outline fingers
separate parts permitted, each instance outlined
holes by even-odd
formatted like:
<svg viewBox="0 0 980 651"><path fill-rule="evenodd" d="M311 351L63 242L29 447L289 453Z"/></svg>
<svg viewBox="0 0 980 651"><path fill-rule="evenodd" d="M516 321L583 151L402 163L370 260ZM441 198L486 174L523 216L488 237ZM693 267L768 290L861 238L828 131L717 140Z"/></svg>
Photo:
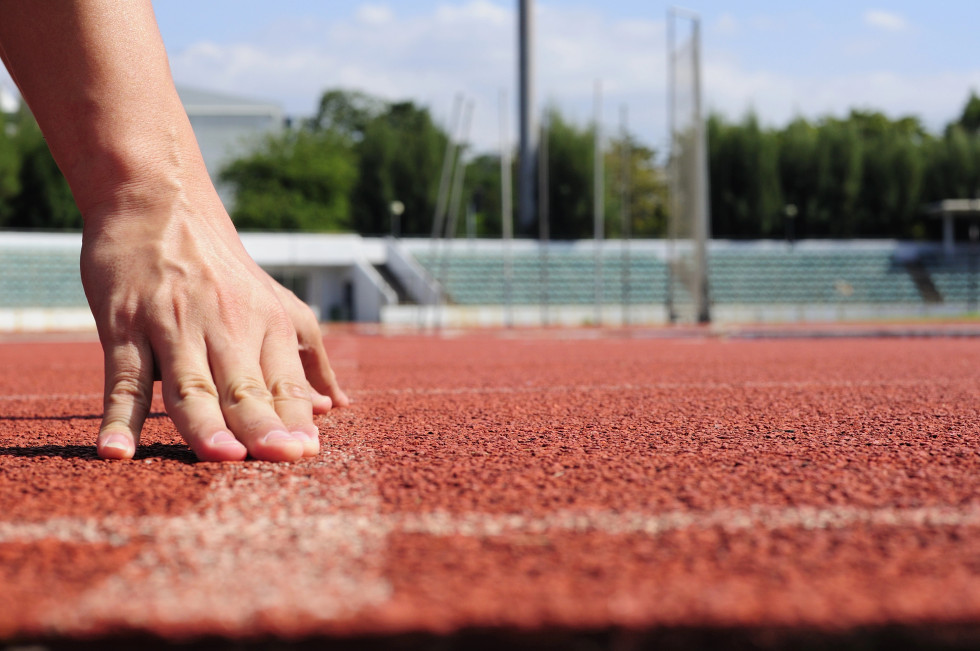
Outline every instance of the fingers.
<svg viewBox="0 0 980 651"><path fill-rule="evenodd" d="M309 388L312 402L313 414L320 415L328 413L333 406L333 402L331 398L321 394L311 387Z"/></svg>
<svg viewBox="0 0 980 651"><path fill-rule="evenodd" d="M307 379L314 390L313 406L315 413L324 413L334 406L341 407L350 405L350 400L340 387L335 374L331 368L323 343L323 337L318 321L311 309L291 292L270 279L274 288L295 329L300 358Z"/></svg>
<svg viewBox="0 0 980 651"><path fill-rule="evenodd" d="M168 412L181 435L201 461L231 461L244 459L248 452L247 448L232 432L227 425L219 400L219 393L207 361L207 355L203 340L192 344L187 342L164 349L159 353L164 397Z"/></svg>
<svg viewBox="0 0 980 651"><path fill-rule="evenodd" d="M313 413L324 413L333 407L349 405L349 399L340 388L325 351L320 328L311 310L285 289L274 309L259 312L267 318L267 328L236 328L227 323L216 329L190 327L189 331L157 330L152 342L134 343L107 349L105 415L98 441L99 455L105 458L129 459L134 456L143 424L149 412L155 375L162 380L165 405L179 432L201 461L241 460L247 456L270 461L290 461L319 453L319 432L313 420Z"/></svg>
<svg viewBox="0 0 980 651"><path fill-rule="evenodd" d="M311 395L295 350L295 334L283 315L280 325L269 329L261 341L233 341L218 332L208 341L207 352L208 367L213 374L217 404L227 426L255 458L273 461L290 461L319 452L319 435L312 419Z"/></svg>
<svg viewBox="0 0 980 651"><path fill-rule="evenodd" d="M304 455L309 456L319 453L319 431L313 421L314 405L314 396L297 356L295 345L296 338L290 326L287 336L275 331L269 333L262 348L261 364L266 384L271 394L276 412L288 430L304 442ZM318 400L321 409L324 401Z"/></svg>
<svg viewBox="0 0 980 651"><path fill-rule="evenodd" d="M149 412L152 399L154 364L152 352L147 341L105 346L105 378L104 413L97 440L97 451L100 457L106 459L130 459L134 456L143 424Z"/></svg>
<svg viewBox="0 0 980 651"><path fill-rule="evenodd" d="M304 304L306 314L301 318L293 317L294 324L299 320L297 328L297 339L299 347L299 356L307 379L319 397L330 399L330 405L326 405L326 401L322 400L313 405L325 411L333 406L340 407L349 406L350 400L340 387L335 374L331 367L323 342L323 336L320 330L319 325L312 313Z"/></svg>

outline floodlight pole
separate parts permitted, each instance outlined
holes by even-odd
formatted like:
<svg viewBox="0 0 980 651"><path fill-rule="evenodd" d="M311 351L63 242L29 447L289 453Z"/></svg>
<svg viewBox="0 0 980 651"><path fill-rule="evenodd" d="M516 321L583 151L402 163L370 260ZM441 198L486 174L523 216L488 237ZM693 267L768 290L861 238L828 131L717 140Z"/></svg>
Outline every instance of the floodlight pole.
<svg viewBox="0 0 980 651"><path fill-rule="evenodd" d="M630 174L632 154L628 128L628 109L625 104L621 106L620 115L621 147L620 156L620 209L622 257L621 262L622 286L622 325L628 326L630 322L630 303L631 299L630 286L630 241L631 237Z"/></svg>
<svg viewBox="0 0 980 651"><path fill-rule="evenodd" d="M600 80L596 80L594 90L594 162L593 166L594 180L594 265L595 269L594 278L595 324L600 327L602 321L603 281L602 247L604 236L604 166L602 147L601 115L602 111L602 85Z"/></svg>
<svg viewBox="0 0 980 651"><path fill-rule="evenodd" d="M436 239L442 237L442 233L445 226L446 211L449 199L451 174L453 169L456 133L458 128L463 100L462 93L457 93L454 99L450 129L447 135L447 139L439 185L436 210L434 215L432 233L433 244Z"/></svg>
<svg viewBox="0 0 980 651"><path fill-rule="evenodd" d="M512 247L513 229L511 150L508 136L509 126L507 117L508 109L508 102L506 90L501 89L499 98L500 128L500 145L501 149L500 162L501 186L501 226L505 249L504 266L505 324L508 328L513 326L513 290L512 286L513 272Z"/></svg>
<svg viewBox="0 0 980 651"><path fill-rule="evenodd" d="M550 321L549 312L550 295L549 288L549 253L548 248L550 237L549 193L549 173L548 158L550 118L546 113L540 125L540 149L538 162L539 206L539 265L541 296L541 317L543 326L548 326Z"/></svg>
<svg viewBox="0 0 980 651"><path fill-rule="evenodd" d="M536 149L534 141L536 130L534 122L533 36L533 20L534 4L533 0L519 0L518 21L518 49L519 107L519 161L518 184L518 224L524 232L530 231L535 221L535 199L534 194L536 163Z"/></svg>

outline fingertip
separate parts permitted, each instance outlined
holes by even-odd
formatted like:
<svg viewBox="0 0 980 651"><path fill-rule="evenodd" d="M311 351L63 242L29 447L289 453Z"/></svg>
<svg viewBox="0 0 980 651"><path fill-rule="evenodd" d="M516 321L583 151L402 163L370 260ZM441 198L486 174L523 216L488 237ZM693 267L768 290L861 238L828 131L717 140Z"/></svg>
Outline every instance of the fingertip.
<svg viewBox="0 0 980 651"><path fill-rule="evenodd" d="M321 394L314 389L311 389L311 399L313 411L314 414L323 414L329 412L333 405L333 400L328 396Z"/></svg>
<svg viewBox="0 0 980 651"><path fill-rule="evenodd" d="M295 461L305 456L307 446L303 437L284 431L274 430L269 432L262 438L251 445L249 452L252 457L259 460L281 462Z"/></svg>
<svg viewBox="0 0 980 651"><path fill-rule="evenodd" d="M102 432L99 437L97 445L97 451L100 458L108 460L123 460L132 459L135 454L135 440L131 433L115 431L116 432Z"/></svg>
<svg viewBox="0 0 980 651"><path fill-rule="evenodd" d="M310 457L318 455L320 450L320 445L319 430L315 423L301 428L293 432L294 436L303 442L304 457Z"/></svg>
<svg viewBox="0 0 980 651"><path fill-rule="evenodd" d="M206 440L195 446L195 453L200 461L242 461L247 457L248 449L228 431L219 431Z"/></svg>

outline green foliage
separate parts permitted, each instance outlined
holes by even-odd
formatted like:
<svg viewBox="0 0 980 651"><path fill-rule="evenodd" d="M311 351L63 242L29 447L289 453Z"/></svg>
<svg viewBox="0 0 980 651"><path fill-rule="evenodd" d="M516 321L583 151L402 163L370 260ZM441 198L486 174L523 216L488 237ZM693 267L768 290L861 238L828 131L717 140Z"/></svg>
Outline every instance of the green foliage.
<svg viewBox="0 0 980 651"><path fill-rule="evenodd" d="M971 94L964 108L958 123L966 132L975 134L980 132L980 99L974 90Z"/></svg>
<svg viewBox="0 0 980 651"><path fill-rule="evenodd" d="M708 120L712 223L714 237L780 238L792 232L798 237L869 237L924 238L935 228L922 209L924 204L948 198L970 198L980 196L980 99L974 93L969 100L960 119L948 127L940 138L928 134L917 118L906 117L893 120L878 112L853 111L845 118L825 118L813 124L799 117L780 130L762 129L751 114L739 124L728 123L716 114ZM796 214L790 226L789 214Z"/></svg>
<svg viewBox="0 0 980 651"><path fill-rule="evenodd" d="M464 191L464 196L468 198L467 204L474 213L476 225L475 234L479 237L500 237L502 233L502 221L500 157L495 155L481 155L469 162L466 173ZM465 223L459 225L459 234L465 233Z"/></svg>
<svg viewBox="0 0 980 651"><path fill-rule="evenodd" d="M657 165L654 151L638 142L631 134L612 141L606 155L605 167L607 175L606 194L606 208L607 234L612 237L622 237L622 184L624 177L624 146L628 154L625 168L628 192L626 199L629 211L628 234L632 237L663 237L667 231L668 190L665 175Z"/></svg>
<svg viewBox="0 0 980 651"><path fill-rule="evenodd" d="M12 201L20 193L20 156L12 136L16 126L0 112L0 227L13 217L13 208Z"/></svg>
<svg viewBox="0 0 980 651"><path fill-rule="evenodd" d="M366 124L361 141L354 147L358 160L358 178L353 190L353 227L359 233L376 235L390 232L392 219L390 208L393 201L401 201L405 208L400 220L402 235L423 235L431 232L442 159L447 137L433 122L428 110L409 102L390 104L386 110Z"/></svg>
<svg viewBox="0 0 980 651"><path fill-rule="evenodd" d="M360 91L347 91L340 89L334 89L325 92L321 97L316 115L309 122L307 126L314 131L330 130L342 135L352 143L360 141L369 124L388 109L387 105L381 100Z"/></svg>
<svg viewBox="0 0 980 651"><path fill-rule="evenodd" d="M733 237L754 227L764 233L772 232L776 218L783 204L778 173L778 139L776 135L761 128L755 115L749 113L740 125L727 125L719 116L712 116L708 122L709 168L711 194L712 234L718 237Z"/></svg>
<svg viewBox="0 0 980 651"><path fill-rule="evenodd" d="M590 238L593 234L593 185L594 131L590 128L580 128L566 121L555 108L548 111L548 192L549 228L551 236L556 239Z"/></svg>
<svg viewBox="0 0 980 651"><path fill-rule="evenodd" d="M929 134L916 118L893 119L874 111L853 111L844 118L797 119L780 129L766 128L753 113L733 124L716 114L707 119L712 236L722 238L782 238L792 230L796 237L935 237L937 225L922 214L922 205L943 199L980 197L980 97L972 92L959 117L940 134ZM434 123L428 110L411 102L390 103L358 91L336 89L325 91L311 120L258 141L253 152L230 164L220 176L237 190L233 217L240 228L331 232L351 230L372 236L392 231L391 202L404 203L399 233L418 236L430 234L447 134ZM77 229L82 219L33 119L25 108L17 116L0 116L0 226L13 228ZM548 111L548 197L551 236L556 239L589 238L593 233L593 130L567 121L555 108ZM628 143L630 229L634 237L661 237L665 234L668 205L664 170L657 164L655 152L629 136L609 141L605 151L606 234L614 237L621 234L623 146ZM460 214L472 209L478 236L495 237L501 235L500 158L486 153L469 159ZM458 233L465 233L465 220L460 218Z"/></svg>
<svg viewBox="0 0 980 651"><path fill-rule="evenodd" d="M41 229L74 230L82 228L82 217L74 202L68 183L58 168L36 123L27 108L23 106L14 119L11 140L19 158L18 182L19 190L10 200L10 216L2 223L5 227L25 229Z"/></svg>
<svg viewBox="0 0 980 651"><path fill-rule="evenodd" d="M250 155L233 162L222 171L221 179L237 187L236 203L231 215L237 226L243 229L269 229L273 230L336 232L350 230L350 192L355 180L356 170L353 154L336 132L329 131L288 130L282 133L266 137L261 146Z"/></svg>

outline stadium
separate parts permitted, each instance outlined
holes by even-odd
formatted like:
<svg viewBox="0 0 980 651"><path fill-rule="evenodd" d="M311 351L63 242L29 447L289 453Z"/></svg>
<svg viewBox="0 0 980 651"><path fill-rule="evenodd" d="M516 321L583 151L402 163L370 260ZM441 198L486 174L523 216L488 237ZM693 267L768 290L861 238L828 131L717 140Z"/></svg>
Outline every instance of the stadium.
<svg viewBox="0 0 980 651"><path fill-rule="evenodd" d="M555 17L556 5L523 0L502 16L516 23L516 98L500 93L500 152L484 156L469 149L473 100L457 95L444 129L412 101L383 101L359 91L326 90L316 117L292 120L278 103L178 84L177 91L220 199L235 221L247 256L310 307L333 370L350 401L313 409L319 452L289 461L202 461L178 429L176 408L195 392L174 393L155 349L144 401L133 459L100 459L95 440L110 408L108 364L78 271L83 238L63 180L52 181L32 204L4 194L4 146L25 153L19 180L41 179L53 165L39 131L0 83L0 219L15 215L0 232L0 651L107 649L964 649L980 647L980 322L980 198L980 99L973 93L961 117L938 136L917 123L861 109L844 118L796 119L779 129L707 115L702 98L703 47L700 15L670 8L656 47L666 52L668 144L658 157L631 134L623 106L617 132L603 130L603 84L594 84L592 122L580 129L554 108L539 112L534 101L534 16ZM380 31L394 17L393 9L359 5L358 19ZM469 3L488 31L500 6ZM427 22L460 21L461 4L440 8ZM511 103L516 104L518 139L509 140ZM895 15L871 16L895 30ZM298 325L290 337L309 352ZM279 31L299 40L304 28Z"/></svg>

